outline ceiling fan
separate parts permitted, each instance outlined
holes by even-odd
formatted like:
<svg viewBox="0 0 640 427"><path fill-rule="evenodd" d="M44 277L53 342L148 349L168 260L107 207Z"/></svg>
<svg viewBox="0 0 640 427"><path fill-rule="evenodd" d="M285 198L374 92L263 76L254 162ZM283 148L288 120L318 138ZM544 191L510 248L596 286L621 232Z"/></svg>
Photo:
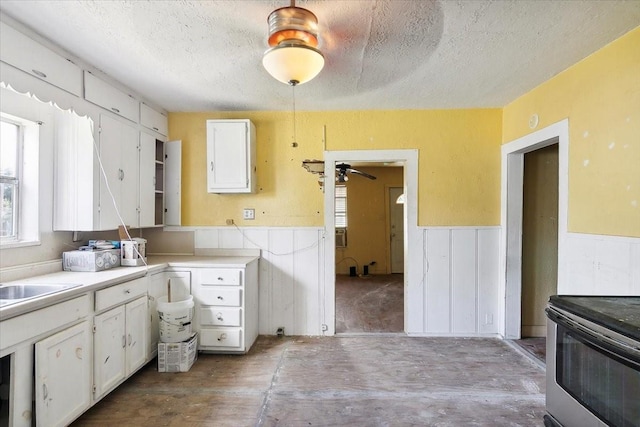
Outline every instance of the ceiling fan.
<svg viewBox="0 0 640 427"><path fill-rule="evenodd" d="M352 168L350 164L342 163L336 165L336 181L342 183L348 181L348 177L347 174L354 174L359 175L372 180L374 180L377 178L374 176L356 169Z"/></svg>
<svg viewBox="0 0 640 427"><path fill-rule="evenodd" d="M353 168L349 164L341 163L336 165L336 181L342 183L348 181L348 174L355 174L373 180L377 177ZM324 160L307 160L302 161L302 166L309 172L320 175L318 181L321 188L323 187L325 177L324 174Z"/></svg>

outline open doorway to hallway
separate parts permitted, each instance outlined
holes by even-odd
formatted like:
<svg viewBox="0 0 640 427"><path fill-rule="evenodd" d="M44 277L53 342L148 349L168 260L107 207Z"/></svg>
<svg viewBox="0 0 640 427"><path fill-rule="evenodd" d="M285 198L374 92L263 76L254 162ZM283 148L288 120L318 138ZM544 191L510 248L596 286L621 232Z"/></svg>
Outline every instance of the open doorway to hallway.
<svg viewBox="0 0 640 427"><path fill-rule="evenodd" d="M377 162L351 162L351 167L377 179L370 179L358 174L351 174L346 182L336 182L335 193L336 218L335 279L335 300L336 308L335 333L383 333L404 331L404 219L403 204L397 203L397 199L404 191L402 166Z"/></svg>
<svg viewBox="0 0 640 427"><path fill-rule="evenodd" d="M540 341L546 334L544 308L550 294L561 292L566 275L567 208L568 200L568 153L569 143L568 120L563 120L501 146L502 147L501 212L501 222L503 230L500 252L501 267L504 273L502 287L504 294L504 317L501 321L501 329L504 338L521 342L530 353L544 353L546 346Z"/></svg>

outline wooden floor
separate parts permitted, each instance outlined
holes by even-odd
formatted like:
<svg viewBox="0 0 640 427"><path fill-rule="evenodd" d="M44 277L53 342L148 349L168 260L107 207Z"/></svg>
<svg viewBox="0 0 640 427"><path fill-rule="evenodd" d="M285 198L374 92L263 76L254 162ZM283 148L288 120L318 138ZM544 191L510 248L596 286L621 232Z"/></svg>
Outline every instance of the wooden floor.
<svg viewBox="0 0 640 427"><path fill-rule="evenodd" d="M544 369L504 342L497 339L462 338L428 338L371 335L331 337L260 337L246 356L201 354L189 373L158 373L152 362L78 419L73 426L401 426L543 426L545 379Z"/></svg>

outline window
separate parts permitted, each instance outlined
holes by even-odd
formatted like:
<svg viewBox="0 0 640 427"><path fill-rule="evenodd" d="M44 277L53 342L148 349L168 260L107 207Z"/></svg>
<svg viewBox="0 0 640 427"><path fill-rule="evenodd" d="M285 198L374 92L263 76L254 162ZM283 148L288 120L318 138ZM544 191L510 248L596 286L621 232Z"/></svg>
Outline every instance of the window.
<svg viewBox="0 0 640 427"><path fill-rule="evenodd" d="M347 189L345 185L335 185L335 227L347 229Z"/></svg>
<svg viewBox="0 0 640 427"><path fill-rule="evenodd" d="M14 123L2 118L0 132L0 192L2 196L1 218L0 231L0 238L5 241L13 241L17 240L18 234L18 221L20 170L20 158L22 142L22 133L19 124Z"/></svg>
<svg viewBox="0 0 640 427"><path fill-rule="evenodd" d="M0 116L0 193L2 197L2 205L0 209L0 244L4 247L29 245L38 243L39 236L38 217L39 137L39 124L3 113Z"/></svg>

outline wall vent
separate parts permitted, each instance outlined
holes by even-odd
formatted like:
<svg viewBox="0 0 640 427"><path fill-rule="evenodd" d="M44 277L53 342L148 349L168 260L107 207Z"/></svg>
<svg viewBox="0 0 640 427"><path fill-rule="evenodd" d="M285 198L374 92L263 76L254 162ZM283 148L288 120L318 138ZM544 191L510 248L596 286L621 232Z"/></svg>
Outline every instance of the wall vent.
<svg viewBox="0 0 640 427"><path fill-rule="evenodd" d="M347 230L345 229L336 229L335 232L336 232L335 237L336 245L334 245L338 248L346 248L347 246Z"/></svg>

